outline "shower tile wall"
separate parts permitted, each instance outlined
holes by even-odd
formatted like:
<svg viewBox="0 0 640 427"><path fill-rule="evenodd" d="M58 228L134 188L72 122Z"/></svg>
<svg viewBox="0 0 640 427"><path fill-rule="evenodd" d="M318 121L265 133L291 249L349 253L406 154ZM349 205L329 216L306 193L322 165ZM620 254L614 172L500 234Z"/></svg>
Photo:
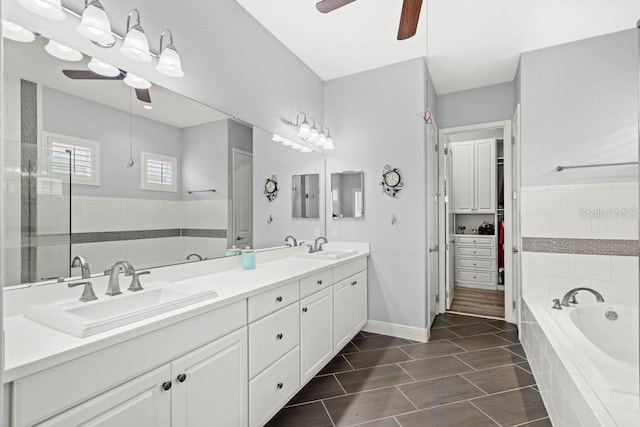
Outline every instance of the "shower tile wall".
<svg viewBox="0 0 640 427"><path fill-rule="evenodd" d="M521 200L523 249L522 259L523 295L538 295L550 298L558 298L571 288L585 286L597 289L610 301L627 302L638 301L638 246L626 245L629 241L638 240L638 183L624 183L552 186L548 187L523 187ZM573 253L567 249L577 243L566 239L585 239L584 245ZM532 242L536 238L545 238L539 251L532 251L535 246ZM617 250L618 255L610 255L613 247L626 247L636 250Z"/></svg>

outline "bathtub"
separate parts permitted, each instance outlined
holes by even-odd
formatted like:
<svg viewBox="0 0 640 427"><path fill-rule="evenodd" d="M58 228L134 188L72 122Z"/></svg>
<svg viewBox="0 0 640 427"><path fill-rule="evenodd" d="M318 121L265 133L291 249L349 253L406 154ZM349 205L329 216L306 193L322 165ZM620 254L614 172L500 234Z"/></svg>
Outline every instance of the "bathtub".
<svg viewBox="0 0 640 427"><path fill-rule="evenodd" d="M524 297L522 328L522 342L530 362L544 401L554 425L566 426L595 425L640 426L640 397L638 308L630 305L603 303L587 303L558 310L552 309L552 302L538 297Z"/></svg>

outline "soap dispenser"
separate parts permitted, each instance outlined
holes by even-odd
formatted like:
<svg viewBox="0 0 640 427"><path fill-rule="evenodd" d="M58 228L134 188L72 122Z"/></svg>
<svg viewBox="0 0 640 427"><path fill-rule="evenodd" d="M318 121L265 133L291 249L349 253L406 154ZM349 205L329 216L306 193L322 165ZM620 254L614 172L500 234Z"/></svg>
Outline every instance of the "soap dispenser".
<svg viewBox="0 0 640 427"><path fill-rule="evenodd" d="M256 269L255 268L256 266L255 253L248 245L246 248L241 251L242 257L242 265L243 269L248 270Z"/></svg>

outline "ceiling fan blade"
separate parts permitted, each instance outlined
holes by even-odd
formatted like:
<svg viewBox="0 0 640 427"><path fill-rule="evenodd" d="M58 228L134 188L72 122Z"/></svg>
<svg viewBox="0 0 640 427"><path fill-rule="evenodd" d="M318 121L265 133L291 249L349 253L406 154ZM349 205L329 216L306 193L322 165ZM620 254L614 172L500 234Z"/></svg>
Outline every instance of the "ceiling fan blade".
<svg viewBox="0 0 640 427"><path fill-rule="evenodd" d="M413 37L416 33L422 4L422 0L404 0L397 40L404 40Z"/></svg>
<svg viewBox="0 0 640 427"><path fill-rule="evenodd" d="M72 79L77 80L121 80L125 77L122 72L117 76L113 77L109 77L101 75L89 70L62 70L63 74Z"/></svg>
<svg viewBox="0 0 640 427"><path fill-rule="evenodd" d="M323 13L328 13L339 8L357 0L321 0L316 5L317 10Z"/></svg>
<svg viewBox="0 0 640 427"><path fill-rule="evenodd" d="M135 89L136 95L138 99L139 100L146 103L151 103L150 93L148 89Z"/></svg>

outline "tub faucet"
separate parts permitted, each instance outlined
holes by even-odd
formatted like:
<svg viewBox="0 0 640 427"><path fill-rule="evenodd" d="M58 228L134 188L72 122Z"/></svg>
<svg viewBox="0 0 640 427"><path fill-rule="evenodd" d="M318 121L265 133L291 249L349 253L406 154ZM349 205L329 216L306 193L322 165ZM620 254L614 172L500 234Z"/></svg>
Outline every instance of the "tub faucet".
<svg viewBox="0 0 640 427"><path fill-rule="evenodd" d="M323 246L322 248L323 243L328 243L328 241L325 237L321 236L316 238L313 247L310 246L310 253L312 253L319 252L323 250Z"/></svg>
<svg viewBox="0 0 640 427"><path fill-rule="evenodd" d="M577 300L575 299L575 295L580 291L587 291L592 293L596 298L597 302L604 302L603 296L598 292L590 288L582 287L578 287L580 288L575 288L567 292L562 299L561 304L563 306L570 307L569 303L577 304Z"/></svg>
<svg viewBox="0 0 640 427"><path fill-rule="evenodd" d="M82 276L83 279L90 278L91 274L90 272L90 268L88 262L84 256L78 256L74 257L73 259L70 266L72 268L81 268L81 272Z"/></svg>
<svg viewBox="0 0 640 427"><path fill-rule="evenodd" d="M110 270L106 270L105 274L110 274L108 288L105 294L112 296L118 295L122 293L120 289L119 282L119 274L121 271L125 273L125 276L135 276L135 271L132 265L127 261L119 261L114 264Z"/></svg>
<svg viewBox="0 0 640 427"><path fill-rule="evenodd" d="M294 237L295 236L289 235L285 237L284 241L287 246L292 247L298 246L298 242L296 238Z"/></svg>

